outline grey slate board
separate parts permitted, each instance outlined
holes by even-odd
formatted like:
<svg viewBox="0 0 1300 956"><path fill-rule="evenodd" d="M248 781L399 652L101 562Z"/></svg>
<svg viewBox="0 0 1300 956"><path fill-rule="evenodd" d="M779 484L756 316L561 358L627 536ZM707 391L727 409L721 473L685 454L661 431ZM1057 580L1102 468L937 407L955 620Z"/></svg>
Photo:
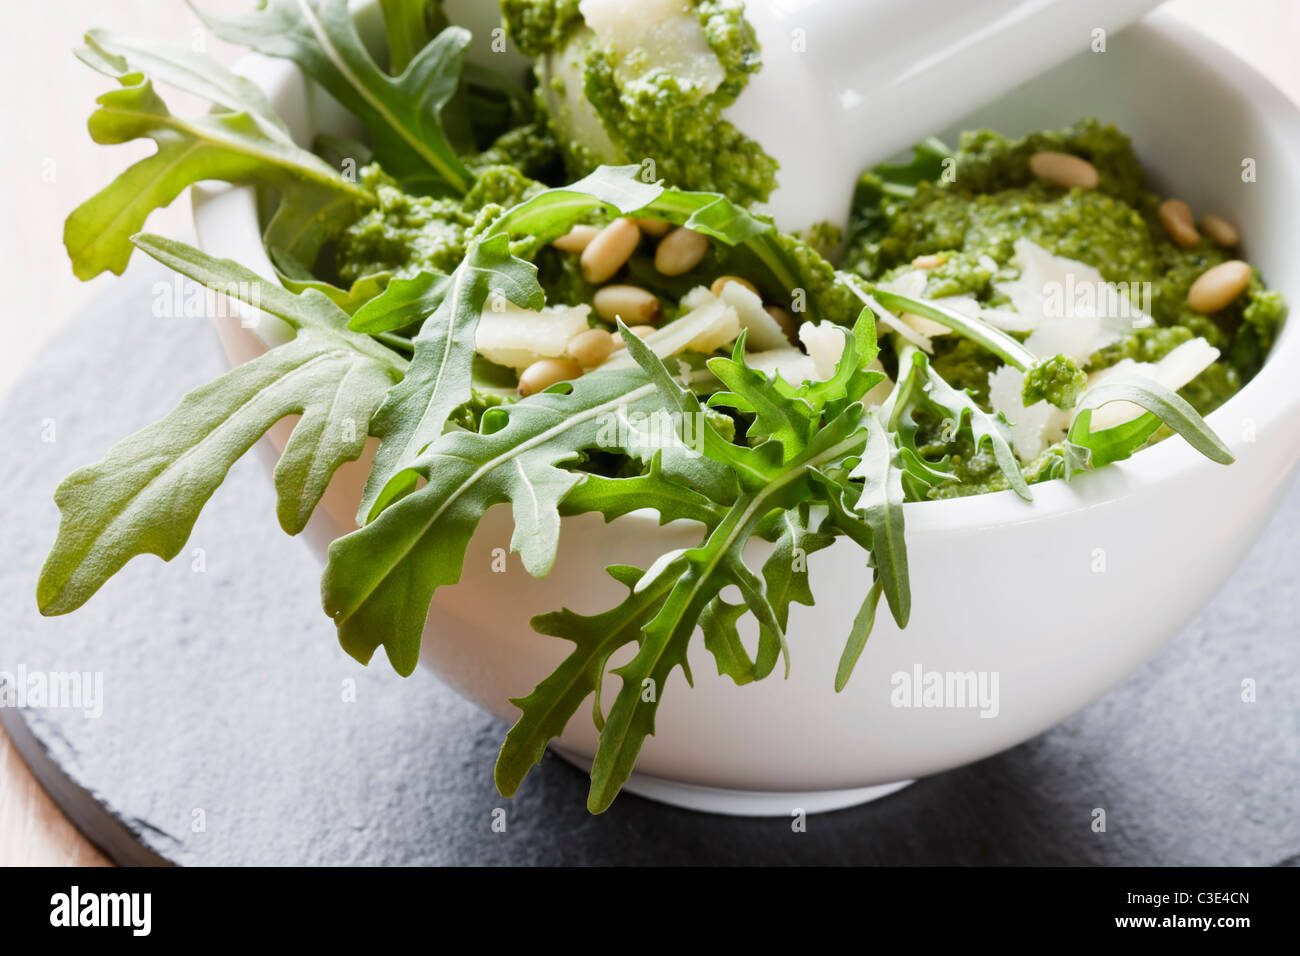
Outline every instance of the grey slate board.
<svg viewBox="0 0 1300 956"><path fill-rule="evenodd" d="M103 671L105 709L97 720L66 709L0 710L50 786L91 836L119 859L187 864L1295 864L1300 857L1300 653L1297 648L1300 494L1293 493L1238 573L1185 633L1122 687L1042 737L981 763L924 780L879 803L809 818L807 832L793 833L788 819L739 819L690 813L625 795L601 818L586 815L584 776L549 755L510 802L495 793L490 770L505 728L422 671L403 681L381 664L365 670L340 651L317 599L319 566L303 544L278 532L264 464L252 456L237 465L198 523L188 548L203 548L206 571L195 573L190 549L172 564L138 558L75 615L45 620L35 611L34 580L58 522L50 494L63 474L98 458L113 441L163 414L189 389L223 370L213 331L202 319L154 319L148 289L161 272L141 263L69 328L31 369L0 415L0 495L6 516L0 542L0 670ZM1240 702L1240 683L1247 676L1258 681L1258 703ZM1106 809L1107 831L1092 832L1092 810ZM506 833L492 832L493 810L506 810ZM341 700L347 679L356 680L356 702ZM41 441L51 419L56 441Z"/></svg>

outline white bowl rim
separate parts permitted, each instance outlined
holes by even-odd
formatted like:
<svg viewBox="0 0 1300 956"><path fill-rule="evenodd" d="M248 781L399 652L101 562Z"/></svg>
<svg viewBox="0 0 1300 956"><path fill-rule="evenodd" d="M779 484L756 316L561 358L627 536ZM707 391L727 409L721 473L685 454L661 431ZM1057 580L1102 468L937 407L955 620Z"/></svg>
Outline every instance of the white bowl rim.
<svg viewBox="0 0 1300 956"><path fill-rule="evenodd" d="M954 532L977 532L1011 524L1048 519L1114 503L1155 483L1176 479L1198 469L1225 467L1210 461L1181 439L1174 436L1121 462L1071 480L1055 479L1031 485L1034 500L1027 503L1010 490L947 499L907 502L903 508L909 537ZM1300 379L1288 379L1283 369L1300 364L1300 331L1287 319L1259 374L1206 419L1239 458L1244 440L1225 437L1242 429L1224 430L1227 423L1255 422L1256 441L1285 421L1300 415ZM1300 156L1300 107L1241 57L1164 10L1156 10L1127 30L1149 31L1162 41L1182 47L1192 60L1207 65L1266 112L1290 117L1281 134L1291 143L1290 153ZM294 63L250 53L238 60L233 68L263 86L276 88L302 72ZM235 192L254 196L253 186L220 185L194 188L192 202L196 225L202 220L206 204ZM662 527L654 510L642 508L619 518L625 531L652 534ZM267 347L271 345L258 327L250 329ZM263 266L271 267L258 241ZM1241 461L1226 467L1243 467Z"/></svg>

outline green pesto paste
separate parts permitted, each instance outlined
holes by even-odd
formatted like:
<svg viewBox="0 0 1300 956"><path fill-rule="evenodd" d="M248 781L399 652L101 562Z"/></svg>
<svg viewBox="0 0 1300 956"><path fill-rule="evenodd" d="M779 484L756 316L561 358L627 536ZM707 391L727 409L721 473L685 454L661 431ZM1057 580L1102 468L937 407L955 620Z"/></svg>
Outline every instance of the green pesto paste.
<svg viewBox="0 0 1300 956"><path fill-rule="evenodd" d="M362 168L360 180L376 194L379 203L344 230L337 242L335 268L340 278L349 283L367 275L386 272L398 277L410 277L423 270L449 274L463 260L469 241L508 208L545 188L512 165L479 166L475 183L463 198L438 198L408 194L375 163Z"/></svg>
<svg viewBox="0 0 1300 956"><path fill-rule="evenodd" d="M1153 363L1182 343L1200 335L1222 351L1222 358L1180 392L1202 415L1219 406L1257 372L1287 310L1280 294L1265 289L1256 271L1246 291L1220 312L1208 316L1192 311L1185 302L1190 285L1208 268L1237 256L1203 237L1194 249L1181 249L1170 240L1155 214L1162 197L1151 192L1129 139L1113 127L1090 119L1063 129L1010 139L988 130L964 134L947 178L920 182L912 195L882 193L879 188L858 190L871 207L854 209L858 231L850 236L844 266L871 280L886 280L908 270L915 256L937 255L944 261L928 271L926 293L930 298L970 293L986 305L1002 305L993 282L1016 275L1009 265L1016 239L1027 238L1053 253L1092 265L1109 282L1151 284L1150 311L1156 326L1136 330L1091 356L1087 368L1096 371L1126 358ZM951 385L967 388L978 402L987 403L989 375L1001 361L959 336L936 337L933 366ZM1006 487L989 453L972 454L969 444L936 442L929 450L937 459L946 455L960 482L939 487L935 495L971 494ZM1043 149L1081 155L1097 169L1100 182L1095 190L1057 188L1035 180L1028 167L1028 157ZM1051 449L1024 470L1030 480L1049 476L1060 449ZM1040 382L1051 392L1052 377Z"/></svg>
<svg viewBox="0 0 1300 956"><path fill-rule="evenodd" d="M684 15L694 14L708 47L716 57L724 76L716 89L705 88L668 70L637 62L637 52L619 54L606 46L584 24L576 0L504 0L503 11L509 35L524 53L537 58L538 110L547 117L572 179L584 175L602 163L653 163L653 177L683 189L725 192L732 200L746 205L766 199L775 186L776 162L721 115L761 65L759 46L751 26L744 18L742 0L682 0ZM595 136L580 129L586 109L594 109ZM581 106L571 105L577 96L586 100Z"/></svg>

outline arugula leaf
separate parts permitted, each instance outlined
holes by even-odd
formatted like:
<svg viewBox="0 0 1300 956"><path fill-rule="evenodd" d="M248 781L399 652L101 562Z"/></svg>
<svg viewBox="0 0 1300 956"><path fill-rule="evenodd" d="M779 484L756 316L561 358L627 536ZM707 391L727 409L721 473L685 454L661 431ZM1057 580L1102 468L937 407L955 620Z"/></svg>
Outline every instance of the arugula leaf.
<svg viewBox="0 0 1300 956"><path fill-rule="evenodd" d="M986 444L992 449L998 467L1009 485L1023 500L1032 501L1033 497L1007 436L1005 419L999 414L995 416L984 411L967 392L953 388L933 368L926 358L924 366L928 381L926 396L931 409L954 423L958 431L968 434L976 451Z"/></svg>
<svg viewBox="0 0 1300 956"><path fill-rule="evenodd" d="M661 190L636 179L637 166L604 167L572 185L537 194L509 210L471 244L463 261L445 281L428 274L394 285L362 312L354 324L371 330L392 327L390 322L414 317L432 302L435 308L415 338L412 362L404 380L390 392L376 418L375 427L381 442L363 497L357 522L369 521L390 503L410 491L414 480L407 470L424 449L441 434L450 415L471 397L471 373L478 321L489 295L495 292L522 308L541 309L545 299L533 265L511 253L509 237L516 234L532 237L539 246L564 234L579 218L600 207L621 214L641 208Z"/></svg>
<svg viewBox="0 0 1300 956"><path fill-rule="evenodd" d="M900 628L905 627L910 614L910 596L903 511L904 496L899 451L892 436L874 410L866 415L867 438L860 462L850 473L849 478L863 480L863 489L856 505L871 532L871 549L872 561L893 615Z"/></svg>
<svg viewBox="0 0 1300 956"><path fill-rule="evenodd" d="M647 507L647 502L653 502L661 525L674 520L693 520L711 527L719 521L726 509L684 482L671 480L663 474L663 453L656 451L645 474L622 478L612 478L590 473L562 499L560 510L561 516L595 512L602 514L608 521Z"/></svg>
<svg viewBox="0 0 1300 956"><path fill-rule="evenodd" d="M64 241L76 275L85 280L105 271L121 274L132 252L130 237L141 229L152 210L169 204L187 185L209 179L268 186L292 202L315 203L322 195L352 212L374 200L367 189L348 181L314 155L296 145L257 87L194 51L124 40L102 31L90 31L77 55L85 64L119 81L121 88L102 94L88 124L92 138L103 145L149 137L157 144L157 152L131 166L104 189L75 209L65 223ZM188 92L210 98L220 111L189 119L173 115L154 89L151 74Z"/></svg>
<svg viewBox="0 0 1300 956"><path fill-rule="evenodd" d="M418 54L433 38L430 15L431 9L430 0L379 0L386 29L389 54L389 71L392 76L399 76Z"/></svg>
<svg viewBox="0 0 1300 956"><path fill-rule="evenodd" d="M706 538L699 547L665 555L635 583L624 605L596 618L565 621L575 634L593 631L587 639L572 638L580 645L553 684L544 681L528 699L520 735L530 743L527 762L511 756L507 778L512 788L598 682L612 650L628 643L639 625L638 652L628 664L613 671L623 681L607 718L597 720L600 734L588 804L593 813L608 807L629 775L645 737L654 731L654 714L667 679L678 666L686 669L686 652L697 625L721 672L740 684L766 676L782 654L790 664L784 631L791 602L813 603L807 580L806 555L830 544L833 534L808 529L809 502L820 498L822 469L844 471L863 451L868 435L863 408L857 400L879 377L853 374L875 359L874 340L858 350L853 337L846 345L841 385L830 392L838 406L819 428L808 397L816 383L799 390L743 366L743 343L729 359L714 359L709 365L734 387L724 404L760 410L766 424L757 447L736 447L712 430L694 393L677 382L658 358L620 322L626 346L678 419L702 422L704 434L696 437L706 456L737 472L741 487L709 496L726 512L696 513L706 524ZM745 565L743 553L747 541L762 533L768 515L779 515L781 534L759 577ZM737 621L748 610L759 620L760 637L757 661L750 658L739 637ZM720 599L722 587L735 584L746 600L736 606ZM546 735L536 733L539 712L547 715ZM616 629L619 637L603 644L608 631ZM906 589L905 571L895 590ZM861 328L872 327L869 315ZM872 531L861 525L868 540Z"/></svg>
<svg viewBox="0 0 1300 956"><path fill-rule="evenodd" d="M789 608L793 602L812 607L814 600L810 587L806 560L809 555L827 547L834 542L834 535L823 530L809 530L807 508L780 514L781 535L761 570L768 598L774 611L780 632L760 623L758 652L754 668L754 679L761 679L771 672L782 648L782 637L788 622ZM787 656L786 677L789 673L789 660Z"/></svg>
<svg viewBox="0 0 1300 956"><path fill-rule="evenodd" d="M584 449L614 450L647 462L657 454L662 472L693 488L717 486L722 469L680 444L647 448L639 437L618 426L631 413L650 414L662 409L662 398L640 370L594 371L563 387L545 391L514 404L486 410L480 432L450 431L440 436L410 468L410 475L426 478L427 484L386 508L372 523L332 543L322 585L324 607L336 623L343 648L365 663L382 644L398 673L408 674L415 667L425 618L436 588L458 581L466 548L482 515L492 503L510 500L515 524L511 545L531 575L544 576L552 567L558 542L561 502L585 477L562 466L579 461Z"/></svg>
<svg viewBox="0 0 1300 956"><path fill-rule="evenodd" d="M388 273L376 273L360 277L346 290L317 278L310 269L324 244L339 234L357 216L357 205L346 196L308 187L284 196L263 235L263 244L282 284L294 293L313 288L328 297L345 312L351 314L384 291L389 279Z"/></svg>
<svg viewBox="0 0 1300 956"><path fill-rule="evenodd" d="M593 716L598 727L604 723L599 694L609 659L620 648L639 641L643 626L656 612L672 581L662 576L647 587L637 590L644 573L638 568L611 565L606 572L630 589L627 598L615 608L594 616L581 616L567 609L533 618L532 625L539 634L559 637L575 643L574 651L526 697L511 700L522 713L507 735L496 764L495 779L502 796L512 796L532 766L540 762L548 743L562 733L570 718L588 697L594 695Z"/></svg>
<svg viewBox="0 0 1300 956"><path fill-rule="evenodd" d="M1020 342L1005 332L979 319L967 316L955 310L928 300L916 298L877 288L872 294L881 305L901 313L909 313L924 317L941 324L983 347L1009 365L1026 372L1038 362L1038 358Z"/></svg>
<svg viewBox="0 0 1300 956"><path fill-rule="evenodd" d="M1032 495L1011 447L1004 418L984 411L965 391L953 388L931 366L927 355L909 343L899 347L899 378L881 411L890 432L894 434L900 450L904 484L909 500L926 500L929 490L953 479L953 474L946 469L947 459L937 462L927 459L917 446L918 426L916 415L923 412L950 424L952 437L963 434L969 437L976 452L986 445L992 450L996 463L1012 489L1026 501L1032 501Z"/></svg>
<svg viewBox="0 0 1300 956"><path fill-rule="evenodd" d="M450 286L450 276L428 271L422 271L413 277L391 279L381 294L368 301L353 314L349 327L357 331L373 334L401 329L422 321L437 310Z"/></svg>
<svg viewBox="0 0 1300 956"><path fill-rule="evenodd" d="M655 618L645 625L638 653L628 664L614 671L623 681L602 730L593 767L588 807L596 813L608 808L631 771L646 735L654 733L654 715L671 671L685 665L687 645L703 613L724 586L735 584L744 596L749 610L784 643L784 633L763 583L744 563L742 551L762 518L772 509L787 508L806 498L810 490L808 475L814 467L841 460L861 448L861 405L852 405L816 434L803 453L784 465L777 465L769 485L760 491L744 491L704 543L665 565L659 575L674 582Z"/></svg>
<svg viewBox="0 0 1300 956"><path fill-rule="evenodd" d="M80 606L132 557L149 552L169 561L182 550L202 507L236 461L277 422L289 415L300 415L274 473L279 522L289 534L302 530L338 466L362 454L372 413L401 370L403 362L367 338L345 330L346 315L314 291L297 297L242 267L171 240L143 235L136 240L142 250L208 287L239 298L284 320L297 332L293 339L188 394L169 416L114 445L100 462L72 473L54 494L62 515L57 538L41 572L37 594L42 614L63 614Z"/></svg>
<svg viewBox="0 0 1300 956"><path fill-rule="evenodd" d="M1067 479L1084 470L1093 469L1127 458L1140 449L1162 424L1176 432L1199 452L1219 464L1231 464L1235 459L1228 448L1187 401L1152 379L1105 382L1086 392L1067 436ZM1094 432L1091 428L1091 410L1116 401L1130 402L1147 410L1143 415L1124 423Z"/></svg>
<svg viewBox="0 0 1300 956"><path fill-rule="evenodd" d="M699 622L705 648L713 655L720 676L729 676L738 687L758 679L756 665L743 644L739 634L738 622L747 610L744 604L731 604L719 598L715 598L702 610ZM777 658L773 654L772 663Z"/></svg>
<svg viewBox="0 0 1300 956"><path fill-rule="evenodd" d="M818 416L817 412L796 387L789 385L779 374L769 376L744 364L746 329L735 342L732 358L711 358L707 366L730 391L718 391L707 400L710 407L726 406L753 416L753 421L747 433L751 443L770 439L780 443L786 456L791 458L806 441Z"/></svg>
<svg viewBox="0 0 1300 956"><path fill-rule="evenodd" d="M677 667L685 667L690 637L725 585L736 585L745 598L746 606L784 649L784 629L763 580L746 566L742 551L771 511L788 509L816 497L818 486L810 480L817 468L837 467L861 451L866 437L861 403L853 403L823 425L792 457L784 454L779 443L770 440L750 449L705 440L706 453L733 467L741 463L741 491L720 522L710 530L703 544L659 564L653 582L673 581L656 615L645 625L638 652L628 664L614 671L623 681L601 732L593 766L588 805L593 813L607 809L628 777L646 736L654 732L654 714L668 678ZM690 410L694 395L674 381L655 354L624 326L620 326L627 348L674 408ZM711 613L733 613L715 605ZM763 388L762 383L745 383L745 388Z"/></svg>
<svg viewBox="0 0 1300 956"><path fill-rule="evenodd" d="M414 353L405 378L389 392L375 417L374 428L381 442L366 484L358 514L358 523L367 523L392 502L410 491L416 479L409 469L426 447L442 433L452 413L471 398L477 323L489 295L495 292L524 308L540 309L545 299L532 264L511 255L506 237L500 234L472 244L462 262L449 279L441 302L413 341Z"/></svg>
<svg viewBox="0 0 1300 956"><path fill-rule="evenodd" d="M448 142L438 115L456 90L469 32L457 27L448 27L414 56L399 76L392 78L377 65L360 40L346 0L268 0L249 14L229 18L203 12L191 1L191 8L221 38L272 56L293 60L370 129L375 159L408 190L436 193L450 191L461 195L468 191L473 178Z"/></svg>
<svg viewBox="0 0 1300 956"><path fill-rule="evenodd" d="M879 241L888 231L888 219L882 209L882 204L888 199L907 199L914 196L920 183L938 181L943 173L945 161L952 159L955 154L937 137L930 137L914 147L911 161L898 164L880 164L861 176L856 187L849 233L851 245Z"/></svg>
<svg viewBox="0 0 1300 956"><path fill-rule="evenodd" d="M882 582L876 578L869 590L852 624L851 631L837 668L835 683L836 692L842 692L849 680L873 628L877 609L882 590Z"/></svg>

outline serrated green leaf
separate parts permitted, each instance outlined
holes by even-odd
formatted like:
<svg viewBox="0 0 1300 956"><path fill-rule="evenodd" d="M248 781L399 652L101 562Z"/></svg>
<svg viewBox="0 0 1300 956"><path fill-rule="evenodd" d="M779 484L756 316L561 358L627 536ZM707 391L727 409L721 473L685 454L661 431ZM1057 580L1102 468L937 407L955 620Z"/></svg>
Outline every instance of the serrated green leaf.
<svg viewBox="0 0 1300 956"><path fill-rule="evenodd" d="M623 682L599 737L587 807L593 812L607 810L630 773L646 736L654 733L654 715L668 678L677 667L685 667L688 643L702 615L726 585L739 586L750 611L784 643L784 630L764 584L744 563L743 550L766 515L774 510L788 508L808 499L816 492L809 476L819 468L837 466L861 450L865 435L862 425L862 405L854 404L824 426L795 458L781 465L779 458L762 488L744 491L700 547L690 549L666 563L660 572L675 582L658 612L645 627L637 655L626 665L616 670ZM680 388L669 376L667 385L657 378L667 397ZM659 360L646 348L642 359L648 367Z"/></svg>
<svg viewBox="0 0 1300 956"><path fill-rule="evenodd" d="M287 127L275 111L261 89L252 81L228 70L195 49L122 36L104 29L91 29L83 36L85 46L75 51L78 59L105 75L118 78L137 72L147 75L155 81L184 90L230 112L249 112L268 125L287 133Z"/></svg>
<svg viewBox="0 0 1300 956"><path fill-rule="evenodd" d="M744 604L731 604L717 597L705 606L699 621L705 648L713 655L720 676L729 676L738 687L756 680L755 663L744 646L739 634L738 621L748 610Z"/></svg>
<svg viewBox="0 0 1300 956"><path fill-rule="evenodd" d="M863 488L855 507L871 530L871 548L872 562L881 581L883 590L891 611L900 628L905 627L910 614L910 589L904 528L902 470L897 447L892 436L875 411L866 414L867 438L860 462L850 473L851 478L863 480Z"/></svg>
<svg viewBox="0 0 1300 956"><path fill-rule="evenodd" d="M300 415L275 471L277 514L286 532L301 531L338 466L361 455L374 409L402 370L402 361L372 341L345 329L346 316L326 298L312 291L297 297L242 267L171 240L142 235L136 242L144 251L211 289L238 297L286 321L296 332L295 338L188 394L169 416L115 445L99 463L76 471L63 482L54 496L62 514L59 533L38 582L38 602L43 614L61 614L80 606L132 557L149 552L169 560L181 551L203 506L236 460L277 422L289 415Z"/></svg>
<svg viewBox="0 0 1300 956"><path fill-rule="evenodd" d="M473 178L447 141L439 114L456 90L469 33L458 27L448 27L418 52L397 78L380 69L362 43L345 0L266 0L258 8L243 16L227 17L206 13L191 2L196 13L219 37L269 55L293 60L369 128L376 160L410 191L466 193Z"/></svg>
<svg viewBox="0 0 1300 956"><path fill-rule="evenodd" d="M472 374L478 319L490 294L501 294L523 308L542 308L543 296L534 265L511 255L506 237L499 234L471 245L465 259L450 278L442 300L413 341L414 353L405 377L390 392L375 417L374 429L381 442L365 488L357 519L362 524L374 519L387 505L410 491L415 482L410 466L443 431L452 413L472 397Z"/></svg>
<svg viewBox="0 0 1300 956"><path fill-rule="evenodd" d="M354 313L349 326L356 331L374 334L401 329L420 323L435 312L444 299L451 284L451 277L434 272L422 271L413 277L391 279L381 294L369 301Z"/></svg>
<svg viewBox="0 0 1300 956"><path fill-rule="evenodd" d="M503 796L512 796L530 769L540 761L548 743L562 733L569 720L586 699L594 695L593 708L597 726L601 726L600 689L610 656L618 649L639 640L643 625L655 612L673 582L666 577L637 592L633 586L644 576L640 569L614 565L606 570L630 590L625 600L613 609L593 616L581 616L567 609L533 618L533 626L538 633L562 638L574 642L574 651L526 697L512 700L522 713L507 735L497 760L494 778Z"/></svg>
<svg viewBox="0 0 1300 956"><path fill-rule="evenodd" d="M291 291L300 292L312 287L327 296L349 314L383 291L388 280L388 274L374 274L361 277L345 290L317 278L312 269L324 244L335 238L357 217L357 203L349 195L331 190L308 186L283 196L263 235L263 243L280 279Z"/></svg>
<svg viewBox="0 0 1300 956"><path fill-rule="evenodd" d="M752 443L767 439L779 443L787 460L803 446L818 416L817 412L798 389L790 385L777 373L768 374L748 366L744 361L746 336L743 331L736 342L732 358L715 357L708 360L708 368L729 390L712 395L708 403L710 407L724 406L753 415L754 419L747 433Z"/></svg>
<svg viewBox="0 0 1300 956"><path fill-rule="evenodd" d="M734 445L717 431L694 392L680 384L668 371L661 359L619 319L618 328L629 354L655 385L672 412L679 416L679 423L690 423L701 451L709 458L733 469L742 487L763 487L770 476L772 467L781 463L783 452L778 442L765 442L756 448L748 448ZM722 494L710 493L716 499L723 498Z"/></svg>
<svg viewBox="0 0 1300 956"><path fill-rule="evenodd" d="M658 453L667 474L680 466L688 476L701 474L708 463L689 458L680 448L644 447L628 441L616 424L618 416L632 409L647 414L663 407L657 391L639 370L591 372L565 387L540 393L514 404L487 410L481 432L450 431L441 436L411 467L410 474L427 479L427 484L386 508L371 524L332 543L322 586L325 609L335 620L343 647L364 663L381 644L398 672L408 673L415 667L424 620L436 589L459 580L465 550L484 511L494 502L511 501L515 527L511 545L532 575L545 576L554 561L560 527L560 503L583 479L583 475L562 466L578 461L585 449L621 452L648 462Z"/></svg>
<svg viewBox="0 0 1300 956"><path fill-rule="evenodd" d="M437 299L437 305L414 340L414 354L406 377L388 396L376 417L375 430L381 441L358 514L358 523L370 521L387 506L410 491L413 484L409 466L443 431L451 413L470 399L476 328L489 294L497 293L522 308L541 309L545 298L532 264L512 254L508 237L517 232L543 244L564 234L581 217L600 207L619 214L641 206L661 189L636 180L637 167L603 167L577 183L535 195L504 213L484 235L472 242L466 256L442 287L436 278L417 279L397 288L387 306L380 299L358 323L374 330L386 324L377 315L391 306L401 310Z"/></svg>
<svg viewBox="0 0 1300 956"><path fill-rule="evenodd" d="M693 520L709 526L716 524L725 513L725 508L692 488L692 475L681 475L691 465L689 459L681 461L678 468L679 480L671 480L663 474L662 453L656 453L646 474L622 478L611 478L596 474L588 474L561 500L560 515L599 513L608 521L647 507L653 501L660 525L675 520Z"/></svg>
<svg viewBox="0 0 1300 956"><path fill-rule="evenodd" d="M389 73L395 76L400 75L424 47L433 39L430 18L431 0L379 0L384 19L389 51Z"/></svg>
<svg viewBox="0 0 1300 956"><path fill-rule="evenodd" d="M1197 451L1219 464L1231 464L1235 459L1229 449L1185 399L1154 380L1135 378L1131 380L1105 382L1089 390L1081 399L1081 409L1071 426L1068 438L1073 445L1089 450L1089 466L1095 468L1126 458L1139 449L1162 423L1185 439ZM1116 401L1130 402L1146 410L1146 414L1126 423L1096 432L1090 430L1091 410Z"/></svg>
<svg viewBox="0 0 1300 956"><path fill-rule="evenodd" d="M977 452L985 443L991 448L999 469L1015 492L1026 501L1032 501L1033 497L1008 438L1005 424L1000 415L994 416L984 411L965 391L954 389L926 361L927 383L924 396L937 409L969 434Z"/></svg>
<svg viewBox="0 0 1300 956"><path fill-rule="evenodd" d="M76 275L85 280L105 271L123 272L132 251L130 237L141 229L152 210L168 205L184 188L203 179L269 186L291 202L304 195L329 195L352 209L374 202L369 190L348 181L310 152L297 146L258 90L201 54L124 40L105 33L91 31L78 55L84 62L118 81L121 88L102 94L88 124L92 139L101 144L118 144L145 137L156 142L157 152L129 167L108 186L72 211L65 224L64 241ZM173 115L155 91L149 72L190 92L209 97L225 110L187 119Z"/></svg>
<svg viewBox="0 0 1300 956"><path fill-rule="evenodd" d="M821 530L810 530L807 525L807 516L797 509L780 513L781 535L762 569L767 596L775 612L779 631L761 624L755 678L761 679L770 673L783 647L781 637L788 623L790 604L797 603L812 607L814 603L807 568L806 557L833 544L834 535ZM790 662L787 656L787 677Z"/></svg>

